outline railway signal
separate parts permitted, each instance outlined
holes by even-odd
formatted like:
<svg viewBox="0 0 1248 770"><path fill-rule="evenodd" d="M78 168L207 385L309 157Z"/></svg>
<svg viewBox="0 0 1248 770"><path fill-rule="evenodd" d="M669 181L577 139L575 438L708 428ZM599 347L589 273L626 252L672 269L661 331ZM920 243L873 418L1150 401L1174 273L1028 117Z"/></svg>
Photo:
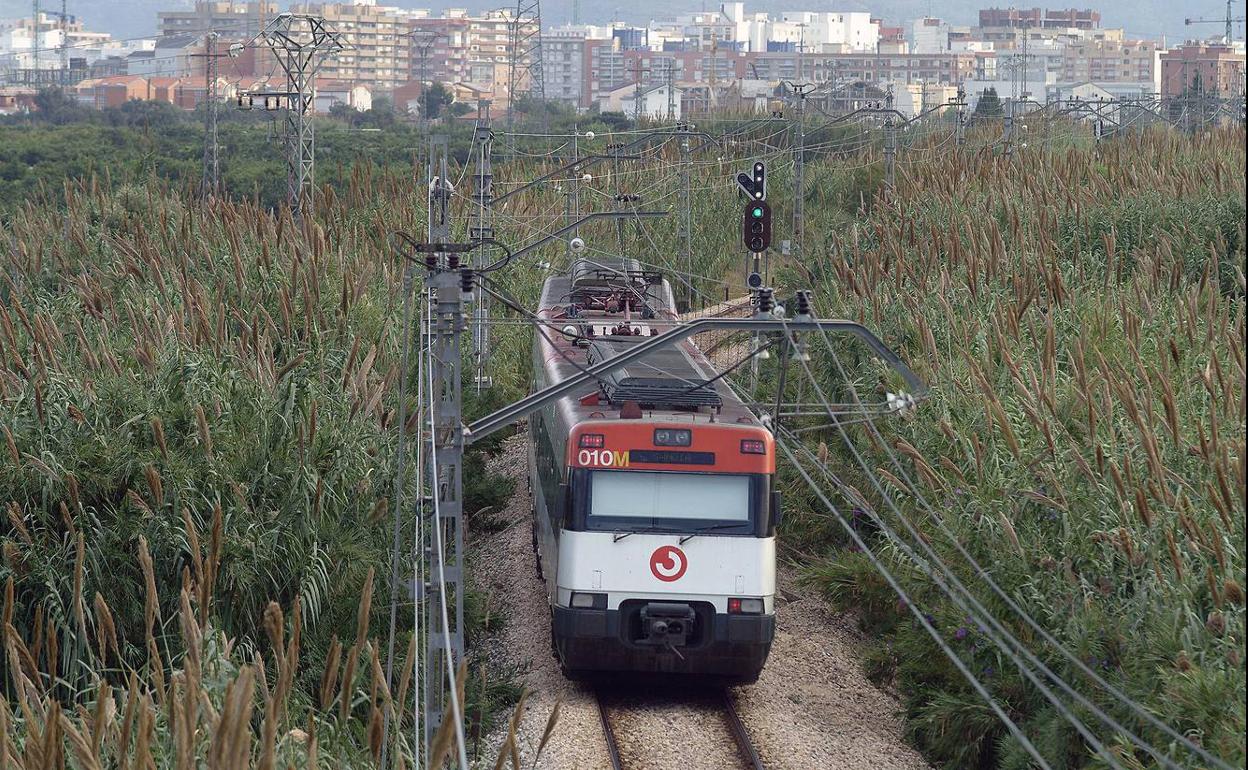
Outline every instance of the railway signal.
<svg viewBox="0 0 1248 770"><path fill-rule="evenodd" d="M771 220L772 214L770 207L765 201L752 201L747 205L743 214L742 239L744 245L747 250L755 254L763 253L770 245L772 234Z"/></svg>
<svg viewBox="0 0 1248 770"><path fill-rule="evenodd" d="M737 184L746 196L753 201L766 201L766 179L765 164L760 161L753 163L752 173L741 172L737 176Z"/></svg>

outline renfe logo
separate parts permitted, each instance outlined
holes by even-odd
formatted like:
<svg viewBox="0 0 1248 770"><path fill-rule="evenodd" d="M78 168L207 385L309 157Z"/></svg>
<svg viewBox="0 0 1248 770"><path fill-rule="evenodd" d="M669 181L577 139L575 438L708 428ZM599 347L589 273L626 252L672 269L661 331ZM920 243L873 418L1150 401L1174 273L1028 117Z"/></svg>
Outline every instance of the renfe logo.
<svg viewBox="0 0 1248 770"><path fill-rule="evenodd" d="M687 557L681 549L675 546L667 545L660 547L653 552L650 558L650 568L653 575L662 582L673 582L682 577L688 566Z"/></svg>

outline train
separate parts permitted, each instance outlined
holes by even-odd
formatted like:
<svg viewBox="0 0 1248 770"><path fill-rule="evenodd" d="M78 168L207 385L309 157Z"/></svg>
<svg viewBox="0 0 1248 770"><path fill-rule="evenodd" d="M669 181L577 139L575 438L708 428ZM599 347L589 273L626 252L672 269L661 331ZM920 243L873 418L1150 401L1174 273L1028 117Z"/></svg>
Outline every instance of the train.
<svg viewBox="0 0 1248 770"><path fill-rule="evenodd" d="M601 377L581 390L550 402L529 417L529 456L534 548L550 605L552 646L564 674L575 679L610 674L679 675L738 684L756 681L766 662L775 634L776 530L783 513L775 479L775 447L771 433L737 397L692 340L684 340ZM544 281L532 351L535 392L669 330L679 323L671 285L661 272L644 270L631 259L609 266L575 258L566 272L551 275Z"/></svg>

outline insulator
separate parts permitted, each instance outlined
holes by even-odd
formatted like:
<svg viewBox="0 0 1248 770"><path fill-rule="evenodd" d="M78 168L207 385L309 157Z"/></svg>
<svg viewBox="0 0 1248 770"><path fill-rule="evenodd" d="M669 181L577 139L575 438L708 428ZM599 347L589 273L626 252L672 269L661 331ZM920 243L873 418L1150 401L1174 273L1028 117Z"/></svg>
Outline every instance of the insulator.
<svg viewBox="0 0 1248 770"><path fill-rule="evenodd" d="M474 270L470 268L462 268L460 272L461 288L464 293L469 293L473 292L475 274L474 276Z"/></svg>
<svg viewBox="0 0 1248 770"><path fill-rule="evenodd" d="M797 293L797 311L798 315L811 315L810 294L810 290L799 290Z"/></svg>
<svg viewBox="0 0 1248 770"><path fill-rule="evenodd" d="M437 258L435 253L427 253L424 259L424 264L429 271L435 270L437 266Z"/></svg>
<svg viewBox="0 0 1248 770"><path fill-rule="evenodd" d="M447 262L449 269L453 270L457 270L459 267L459 258L458 254L452 253L447 255Z"/></svg>
<svg viewBox="0 0 1248 770"><path fill-rule="evenodd" d="M773 289L765 288L759 290L758 301L758 308L759 312L765 314L770 313L774 306L773 295Z"/></svg>

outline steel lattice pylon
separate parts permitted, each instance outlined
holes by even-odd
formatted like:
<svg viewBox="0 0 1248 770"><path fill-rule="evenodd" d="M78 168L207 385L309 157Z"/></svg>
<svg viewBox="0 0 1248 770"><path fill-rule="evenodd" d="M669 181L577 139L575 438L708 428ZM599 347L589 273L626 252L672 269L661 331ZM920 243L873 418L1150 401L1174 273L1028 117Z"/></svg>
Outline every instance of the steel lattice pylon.
<svg viewBox="0 0 1248 770"><path fill-rule="evenodd" d="M285 136L288 172L288 202L296 218L311 204L314 186L315 131L310 115L315 97L315 74L324 61L349 47L342 35L331 28L323 17L305 14L283 13L270 21L256 39L269 47L286 75L287 87L285 94Z"/></svg>
<svg viewBox="0 0 1248 770"><path fill-rule="evenodd" d="M541 41L542 31L540 0L517 0L515 15L512 21L510 33L507 123L510 128L513 122L515 101L519 96L528 95L545 102L545 95Z"/></svg>

